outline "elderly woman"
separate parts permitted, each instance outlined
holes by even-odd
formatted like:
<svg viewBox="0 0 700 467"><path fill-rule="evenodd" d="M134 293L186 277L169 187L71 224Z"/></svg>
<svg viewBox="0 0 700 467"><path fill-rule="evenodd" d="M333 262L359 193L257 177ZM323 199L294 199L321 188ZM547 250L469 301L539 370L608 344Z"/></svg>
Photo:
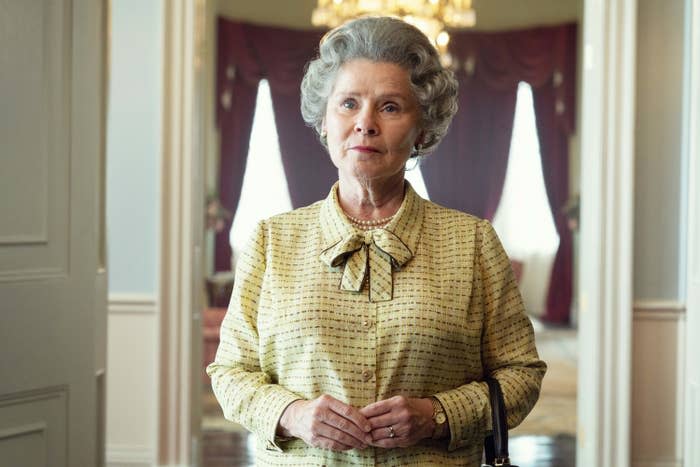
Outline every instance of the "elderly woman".
<svg viewBox="0 0 700 467"><path fill-rule="evenodd" d="M236 281L215 360L207 369L225 416L256 434L258 465L480 465L483 439L491 424L486 375L496 378L503 388L510 427L519 423L536 403L545 368L536 351L531 323L527 318L508 259L490 223L421 199L403 177L407 159L432 152L445 133L456 110L457 85L452 73L442 67L435 50L420 30L392 18L363 18L330 31L320 43L320 57L310 63L302 84L302 112L305 120L317 130L340 176L325 200L261 222L237 266Z"/></svg>

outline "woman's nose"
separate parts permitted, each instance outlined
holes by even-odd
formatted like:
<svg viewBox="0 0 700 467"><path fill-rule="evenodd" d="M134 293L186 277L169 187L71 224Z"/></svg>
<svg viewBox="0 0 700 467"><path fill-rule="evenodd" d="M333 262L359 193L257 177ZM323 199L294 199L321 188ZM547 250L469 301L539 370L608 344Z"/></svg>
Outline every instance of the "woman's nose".
<svg viewBox="0 0 700 467"><path fill-rule="evenodd" d="M357 119L355 125L355 132L365 135L376 135L378 132L378 126L377 126L374 114L371 110L368 109L358 114Z"/></svg>

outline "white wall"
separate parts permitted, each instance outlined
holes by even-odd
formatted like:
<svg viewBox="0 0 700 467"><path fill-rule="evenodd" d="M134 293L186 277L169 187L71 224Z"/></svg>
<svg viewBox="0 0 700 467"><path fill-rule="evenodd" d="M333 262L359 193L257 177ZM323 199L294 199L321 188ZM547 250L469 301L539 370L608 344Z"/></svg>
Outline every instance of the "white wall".
<svg viewBox="0 0 700 467"><path fill-rule="evenodd" d="M109 275L109 293L157 293L157 255L158 251L157 230L159 219L158 203L162 124L162 43L163 29L162 24L163 8L161 0L112 0L110 85L107 133L107 219Z"/></svg>
<svg viewBox="0 0 700 467"><path fill-rule="evenodd" d="M109 284L107 381L107 463L111 466L153 465L157 454L158 356L159 317L157 304L160 198L163 74L163 0L111 0L111 52L107 150L107 216Z"/></svg>
<svg viewBox="0 0 700 467"><path fill-rule="evenodd" d="M635 262L634 295L637 300L675 300L679 298L680 260L680 204L682 129L683 107L684 1L639 0L638 20L636 161L635 176L636 191L635 202Z"/></svg>
<svg viewBox="0 0 700 467"><path fill-rule="evenodd" d="M631 449L633 466L682 466L682 391L683 383L685 300L680 284L684 275L682 235L684 229L682 181L683 142L682 135L684 93L685 1L638 0L637 57L637 119L636 124L634 270L633 282L635 303L633 333Z"/></svg>

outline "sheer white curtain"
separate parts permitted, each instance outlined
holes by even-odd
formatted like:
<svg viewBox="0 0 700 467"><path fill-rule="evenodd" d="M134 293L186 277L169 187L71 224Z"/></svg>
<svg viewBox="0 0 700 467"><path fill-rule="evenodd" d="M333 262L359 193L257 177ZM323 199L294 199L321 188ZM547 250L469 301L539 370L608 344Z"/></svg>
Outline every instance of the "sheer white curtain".
<svg viewBox="0 0 700 467"><path fill-rule="evenodd" d="M268 80L262 80L259 86L246 169L242 186L241 195L229 236L233 251L234 264L258 221L291 209L291 201L281 158Z"/></svg>
<svg viewBox="0 0 700 467"><path fill-rule="evenodd" d="M527 311L536 316L541 316L545 309L545 302L550 273L559 240L551 215L543 180L531 87L527 84L521 82L518 88L516 107L510 153L503 194L499 207L494 218L493 224L510 258L523 262L523 274L521 284L521 290Z"/></svg>

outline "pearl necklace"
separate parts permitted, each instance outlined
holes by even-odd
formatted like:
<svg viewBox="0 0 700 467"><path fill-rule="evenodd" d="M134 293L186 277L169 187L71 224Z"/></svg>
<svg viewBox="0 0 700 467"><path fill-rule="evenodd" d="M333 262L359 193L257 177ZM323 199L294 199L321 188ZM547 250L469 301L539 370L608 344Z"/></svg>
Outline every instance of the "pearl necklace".
<svg viewBox="0 0 700 467"><path fill-rule="evenodd" d="M389 224L394 217L394 215L379 219L362 220L351 216L346 213L346 216L354 226L364 231L382 228Z"/></svg>

